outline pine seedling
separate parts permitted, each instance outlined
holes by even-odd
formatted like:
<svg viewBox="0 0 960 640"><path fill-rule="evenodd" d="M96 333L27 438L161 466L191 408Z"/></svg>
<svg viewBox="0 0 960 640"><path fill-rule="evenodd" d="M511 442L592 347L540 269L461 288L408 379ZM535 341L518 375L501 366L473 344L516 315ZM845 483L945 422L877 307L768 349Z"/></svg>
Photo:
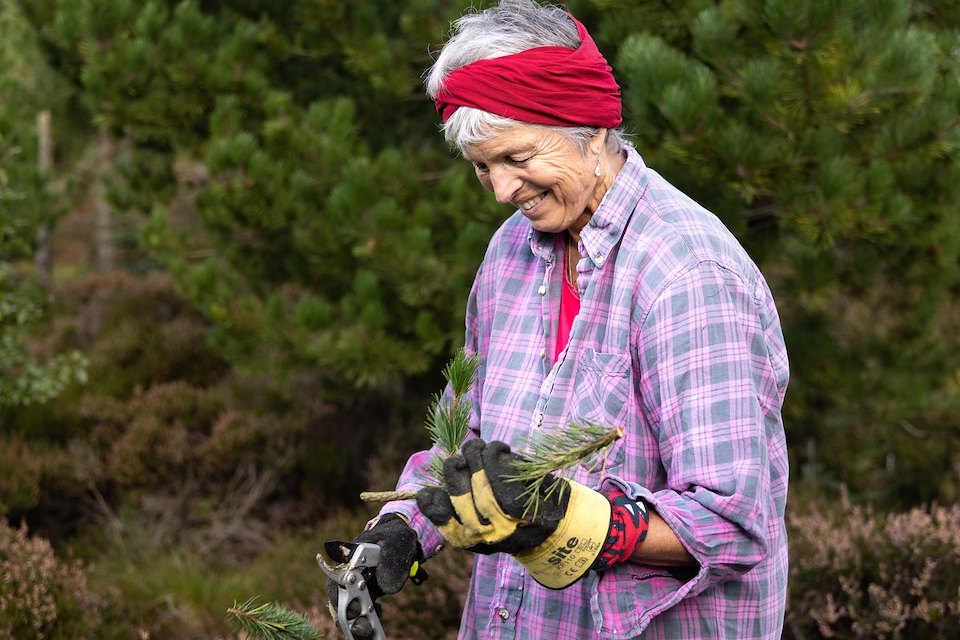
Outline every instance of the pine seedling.
<svg viewBox="0 0 960 640"><path fill-rule="evenodd" d="M320 636L319 631L305 618L301 615L286 609L276 602L257 604L255 597L241 603L234 603L233 607L227 609L227 613L231 618L235 625L251 638L262 640L317 640Z"/></svg>
<svg viewBox="0 0 960 640"><path fill-rule="evenodd" d="M514 463L516 474L508 477L507 481L524 483L527 488L520 496L526 498L524 518L535 518L541 501L547 499L564 490L568 483L555 481L550 475L570 468L593 455L604 450L624 435L621 427L607 428L588 421L580 422L571 420L565 428L552 433L538 433L536 438L531 438L526 451ZM598 455L588 469L592 471L599 465L606 462L606 455Z"/></svg>
<svg viewBox="0 0 960 640"><path fill-rule="evenodd" d="M480 362L479 355L467 356L465 349L460 349L444 370L443 374L451 389L452 396L435 396L427 415L425 427L434 445L440 452L431 459L428 472L439 487L443 485L443 461L449 456L458 452L468 432L470 413L470 400L466 397L473 385Z"/></svg>
<svg viewBox="0 0 960 640"><path fill-rule="evenodd" d="M438 453L431 458L427 470L431 483L425 486L443 486L443 462L449 456L458 452L468 432L471 406L468 394L474 383L480 362L479 355L468 356L462 347L443 370L443 374L452 393L445 395L435 395L425 419L425 427ZM415 496L415 492L407 491L377 491L375 492L362 492L360 496L362 501L371 502L411 499Z"/></svg>
<svg viewBox="0 0 960 640"><path fill-rule="evenodd" d="M608 447L624 435L621 427L607 428L588 421L583 422L570 420L565 428L553 433L538 432L536 438L531 438L526 452L519 456L515 465L516 475L510 476L506 481L527 483L527 489L520 495L526 499L523 515L525 519L536 517L541 499L548 499L566 487L566 483L551 481L547 486L552 474L566 470ZM435 396L424 425L439 451L431 460L428 467L428 473L436 486L443 486L443 460L459 451L469 429L470 401L466 396L474 383L480 360L478 355L470 356L461 348L443 371L453 395ZM417 495L414 491L361 492L361 499L370 502L412 499ZM604 454L595 458L590 470L607 459Z"/></svg>

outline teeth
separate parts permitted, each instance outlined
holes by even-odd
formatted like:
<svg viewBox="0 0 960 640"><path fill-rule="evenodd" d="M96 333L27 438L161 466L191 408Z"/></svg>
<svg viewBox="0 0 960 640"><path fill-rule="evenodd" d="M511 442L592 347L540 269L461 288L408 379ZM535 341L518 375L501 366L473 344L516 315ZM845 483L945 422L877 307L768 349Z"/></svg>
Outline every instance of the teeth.
<svg viewBox="0 0 960 640"><path fill-rule="evenodd" d="M519 203L519 207L524 210L528 210L532 208L542 200L546 192L544 192L527 201Z"/></svg>

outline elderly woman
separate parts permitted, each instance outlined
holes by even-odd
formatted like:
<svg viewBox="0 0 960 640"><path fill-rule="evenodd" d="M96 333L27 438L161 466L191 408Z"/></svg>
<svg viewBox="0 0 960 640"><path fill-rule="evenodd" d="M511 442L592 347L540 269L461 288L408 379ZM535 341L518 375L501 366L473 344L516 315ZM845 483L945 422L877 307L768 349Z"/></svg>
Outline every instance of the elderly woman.
<svg viewBox="0 0 960 640"><path fill-rule="evenodd" d="M564 10L525 0L503 0L498 7L462 17L429 73L426 87L443 119L445 135L473 165L481 185L517 210L493 235L467 306L466 345L482 359L472 397L472 436L444 466L446 488L420 489L415 501L393 501L357 540L380 543L383 557L373 581L376 594L398 592L416 560L435 555L445 543L477 553L460 632L460 638L653 639L780 638L786 596L787 551L784 521L788 469L781 410L788 379L787 357L774 300L759 270L720 221L653 172L620 134L621 100L612 72L582 24ZM585 464L560 479L564 490L544 498L535 516L524 517L521 485L503 480L531 437L564 428L571 419L621 426L625 433L598 469ZM419 489L430 451L411 456L398 487ZM370 633L361 616L351 624L358 638Z"/></svg>

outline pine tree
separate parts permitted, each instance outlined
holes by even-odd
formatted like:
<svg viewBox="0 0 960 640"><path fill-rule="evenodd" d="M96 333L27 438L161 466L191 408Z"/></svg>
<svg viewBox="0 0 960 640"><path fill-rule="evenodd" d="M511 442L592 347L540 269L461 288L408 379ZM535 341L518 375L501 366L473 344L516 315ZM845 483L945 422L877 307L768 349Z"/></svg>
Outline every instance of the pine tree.
<svg viewBox="0 0 960 640"><path fill-rule="evenodd" d="M794 372L786 408L787 436L795 446L810 440L812 456L794 458L823 480L846 483L860 493L904 500L955 499L960 488L954 467L960 456L960 397L956 373L960 368L960 268L960 117L960 18L954 3L839 0L728 0L720 2L669 3L673 27L662 34L637 19L624 39L623 26L597 35L617 48L613 59L625 96L626 122L646 162L719 215L758 259L779 302ZM608 12L606 24L621 15L621 2L597 2ZM658 13L651 3L639 3L634 11Z"/></svg>
<svg viewBox="0 0 960 640"><path fill-rule="evenodd" d="M328 394L357 394L354 389L393 389L395 399L438 368L459 341L463 300L487 238L503 212L474 183L465 163L451 162L436 131L437 119L419 86L430 43L439 44L449 24L470 2L428 0L388 3L257 0L229 2L103 0L94 2L19 0L43 38L50 63L79 87L94 118L123 143L111 192L116 208L143 212L142 248L176 274L182 288L215 325L217 345L240 367L283 374L314 368L328 372ZM790 442L817 445L794 457L807 471L865 492L878 485L906 501L960 496L960 480L952 470L960 454L958 382L958 199L958 8L947 0L741 0L662 2L571 0L569 7L589 28L614 67L625 97L625 124L648 163L720 216L759 261L780 303L792 359L793 379L786 411ZM199 192L196 216L171 203L188 186ZM193 185L184 185L184 167L197 168Z"/></svg>
<svg viewBox="0 0 960 640"><path fill-rule="evenodd" d="M57 354L47 357L35 353L31 346L31 340L42 326L51 297L33 275L27 264L35 249L36 228L40 225L51 223L59 213L47 191L46 177L37 168L36 113L42 109L54 109L60 114L69 93L43 59L35 33L17 6L3 2L0 6L0 97L0 408L20 406L49 400L57 395L70 383L85 378L85 362L78 352Z"/></svg>
<svg viewBox="0 0 960 640"><path fill-rule="evenodd" d="M429 62L427 44L440 38L450 17L459 14L466 3L429 0L408 3L272 2L266 0L207 5L189 1L136 3L113 0L95 3L59 2L44 29L68 73L72 65L97 120L128 145L111 192L116 206L139 209L150 217L140 236L143 247L175 273L186 292L216 325L218 344L240 367L280 372L319 367L330 372L335 387L376 387L435 371L461 339L463 301L495 217L492 203L481 195L465 163L451 163L436 128L436 117L420 86L420 75ZM184 220L168 205L176 190L177 164L205 164L195 219Z"/></svg>
<svg viewBox="0 0 960 640"><path fill-rule="evenodd" d="M66 386L75 381L85 382L86 362L78 352L56 354L48 358L40 357L32 351L29 341L41 324L49 299L45 290L18 265L32 253L34 226L24 217L17 212L16 206L24 201L24 196L10 182L2 161L11 151L0 141L0 409L47 401L61 393Z"/></svg>

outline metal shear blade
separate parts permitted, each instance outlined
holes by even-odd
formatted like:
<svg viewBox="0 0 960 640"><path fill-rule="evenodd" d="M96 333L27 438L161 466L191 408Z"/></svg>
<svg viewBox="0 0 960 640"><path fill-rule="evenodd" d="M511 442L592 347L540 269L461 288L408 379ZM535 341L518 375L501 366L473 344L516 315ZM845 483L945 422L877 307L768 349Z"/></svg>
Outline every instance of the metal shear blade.
<svg viewBox="0 0 960 640"><path fill-rule="evenodd" d="M381 551L377 544L330 541L325 544L325 550L332 559L340 563L335 566L329 565L321 554L317 554L317 561L324 574L338 585L337 614L338 627L347 640L355 640L352 626L360 616L365 618L373 631L372 640L386 640L377 612L367 586L366 578L363 574L365 569L373 569L379 564ZM356 600L359 610L358 616L347 618L347 607Z"/></svg>

